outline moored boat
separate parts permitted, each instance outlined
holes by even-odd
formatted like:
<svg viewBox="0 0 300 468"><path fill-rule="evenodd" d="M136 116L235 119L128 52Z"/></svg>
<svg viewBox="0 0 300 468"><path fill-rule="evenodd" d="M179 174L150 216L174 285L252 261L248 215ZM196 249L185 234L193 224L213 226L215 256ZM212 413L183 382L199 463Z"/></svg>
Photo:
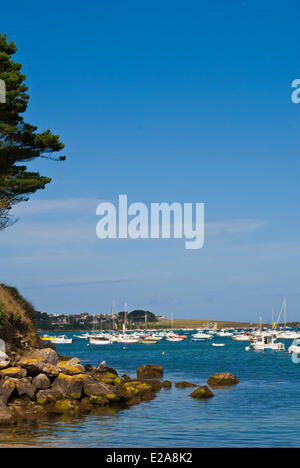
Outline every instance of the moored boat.
<svg viewBox="0 0 300 468"><path fill-rule="evenodd" d="M98 337L94 336L89 339L90 344L93 345L111 345L112 343L112 341L107 338L100 336Z"/></svg>

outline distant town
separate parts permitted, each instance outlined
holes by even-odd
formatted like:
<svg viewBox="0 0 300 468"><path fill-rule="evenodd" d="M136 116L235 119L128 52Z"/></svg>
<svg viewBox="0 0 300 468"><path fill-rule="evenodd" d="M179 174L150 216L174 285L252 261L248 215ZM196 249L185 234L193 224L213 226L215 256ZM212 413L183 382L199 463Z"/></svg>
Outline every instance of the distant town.
<svg viewBox="0 0 300 468"><path fill-rule="evenodd" d="M116 314L91 314L86 312L79 314L73 314L69 315L61 314L49 314L41 312L36 312L36 325L39 330L43 331L60 330L64 331L83 330L104 330L121 329L125 319L125 312L123 311ZM163 320L164 316L157 316L150 311L140 310L134 310L126 314L126 324L127 328L145 328L148 323L153 323Z"/></svg>

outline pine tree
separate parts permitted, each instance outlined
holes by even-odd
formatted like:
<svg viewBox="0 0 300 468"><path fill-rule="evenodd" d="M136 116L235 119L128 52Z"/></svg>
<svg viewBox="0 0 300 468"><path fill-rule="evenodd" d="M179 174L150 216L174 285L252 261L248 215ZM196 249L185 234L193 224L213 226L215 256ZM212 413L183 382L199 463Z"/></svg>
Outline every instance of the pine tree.
<svg viewBox="0 0 300 468"><path fill-rule="evenodd" d="M9 212L13 205L22 201L28 200L28 196L40 189L44 189L46 185L51 182L50 178L41 176L38 172L29 172L24 164L25 163L39 157L44 157L61 150L65 147L60 141L59 136L52 134L50 129L38 134L37 127L24 122L22 114L26 111L29 100L28 89L25 83L26 76L21 72L22 64L14 62L11 57L17 52L16 43L7 41L7 35L0 34L0 79L5 83L6 93L6 103L0 103L0 230L8 226L12 222ZM60 161L66 158L60 156Z"/></svg>

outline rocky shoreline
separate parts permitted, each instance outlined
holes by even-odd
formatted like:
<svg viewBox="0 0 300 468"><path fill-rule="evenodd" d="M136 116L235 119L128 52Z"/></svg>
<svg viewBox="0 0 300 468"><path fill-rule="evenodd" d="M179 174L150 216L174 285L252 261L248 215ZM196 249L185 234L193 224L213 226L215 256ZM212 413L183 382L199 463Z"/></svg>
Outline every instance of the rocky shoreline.
<svg viewBox="0 0 300 468"><path fill-rule="evenodd" d="M136 379L125 375L119 376L116 370L109 367L103 362L94 368L88 364L83 366L79 359L59 355L53 343L41 341L34 325L34 319L36 312L31 304L23 298L15 288L0 284L1 321L0 326L0 426L32 421L36 422L54 417L78 417L90 414L113 414L122 409L153 399L162 388L168 389L173 386L171 382L163 379L164 368L158 365L146 365L138 367ZM200 399L215 397L210 387L237 384L239 380L231 374L221 373L209 378L206 385L198 386L185 381L174 384L178 388L194 388L188 396Z"/></svg>
<svg viewBox="0 0 300 468"><path fill-rule="evenodd" d="M5 361L0 361L0 425L15 424L19 422L32 420L37 421L45 418L62 416L66 415L76 417L82 416L93 413L98 414L112 414L122 409L153 399L159 390L172 387L172 382L163 379L163 367L158 365L148 365L140 366L137 370L137 378L133 379L126 375L119 376L115 369L109 368L104 361L96 367L81 364L79 359L61 356L52 348L27 350L21 356L5 357ZM216 386L230 385L238 383L236 377L231 374L222 373L213 375L208 382ZM195 389L189 396L203 399L215 396L206 384ZM179 382L175 386L179 388L198 387L187 382Z"/></svg>
<svg viewBox="0 0 300 468"><path fill-rule="evenodd" d="M140 403L154 398L158 390L169 384L157 379L163 377L163 368L159 366L143 366L138 369L138 379L132 379L125 375L120 378L115 369L107 367L105 362L94 368L90 365L82 366L79 359L60 356L56 351L50 348L36 349L26 353L22 357L18 357L12 362L7 355L6 361L0 363L0 424L11 424L23 420L35 420L46 417L65 414L77 416L100 411L104 412L108 409L114 411Z"/></svg>

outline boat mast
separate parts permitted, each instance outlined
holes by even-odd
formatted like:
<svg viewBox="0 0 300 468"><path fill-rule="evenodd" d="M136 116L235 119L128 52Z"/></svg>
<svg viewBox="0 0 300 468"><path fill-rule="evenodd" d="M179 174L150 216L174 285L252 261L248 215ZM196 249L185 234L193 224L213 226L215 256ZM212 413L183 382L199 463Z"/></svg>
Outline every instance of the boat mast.
<svg viewBox="0 0 300 468"><path fill-rule="evenodd" d="M262 318L260 315L260 334L262 331Z"/></svg>
<svg viewBox="0 0 300 468"><path fill-rule="evenodd" d="M97 331L97 329L96 316L94 312L93 319L93 332Z"/></svg>
<svg viewBox="0 0 300 468"><path fill-rule="evenodd" d="M286 298L284 298L284 329L286 329Z"/></svg>
<svg viewBox="0 0 300 468"><path fill-rule="evenodd" d="M285 310L286 306L286 299L285 297L282 303L278 318L277 320L276 327L276 329L278 325L282 314L282 311ZM286 312L285 313L286 315Z"/></svg>
<svg viewBox="0 0 300 468"><path fill-rule="evenodd" d="M114 332L115 328L115 316L114 318L115 312L114 314L115 308L115 302L113 299L112 304L112 315L113 329Z"/></svg>
<svg viewBox="0 0 300 468"><path fill-rule="evenodd" d="M127 303L125 303L125 308L124 323L124 331L126 334L126 328L127 314Z"/></svg>

